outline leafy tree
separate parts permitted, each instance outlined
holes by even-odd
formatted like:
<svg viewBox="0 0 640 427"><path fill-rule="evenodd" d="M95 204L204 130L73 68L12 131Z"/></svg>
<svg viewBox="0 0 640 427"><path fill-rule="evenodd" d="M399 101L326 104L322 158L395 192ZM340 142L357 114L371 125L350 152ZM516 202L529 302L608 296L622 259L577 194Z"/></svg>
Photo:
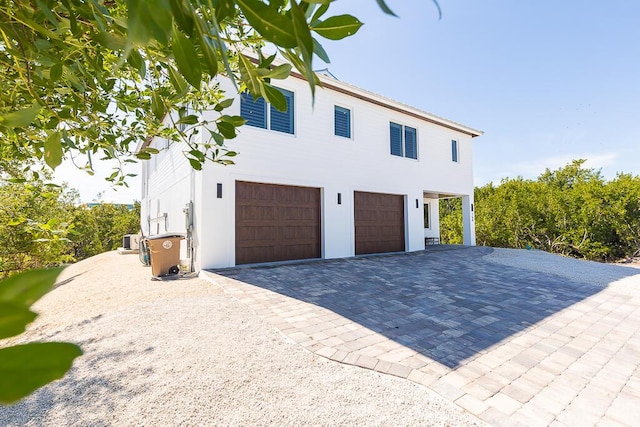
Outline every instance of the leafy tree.
<svg viewBox="0 0 640 427"><path fill-rule="evenodd" d="M573 257L607 261L640 254L640 177L622 173L607 183L599 171L583 168L585 160L575 160L565 166L553 171L548 169L534 181L520 178L503 180L499 186L488 184L475 190L476 222L476 237L479 244L498 247L534 248ZM443 241L461 242L460 210L458 206L449 204L440 213L444 216L441 220Z"/></svg>
<svg viewBox="0 0 640 427"><path fill-rule="evenodd" d="M0 198L3 202L0 206L0 278L26 269L47 267L74 260L68 254L68 242L67 235L72 218L70 213L73 209L73 195L66 194L62 187L46 184L39 180L31 183L7 183L0 186Z"/></svg>
<svg viewBox="0 0 640 427"><path fill-rule="evenodd" d="M64 155L75 157L80 166L90 171L96 158L103 158L129 162L136 145L149 137L160 135L185 144L185 154L196 169L207 159L228 164L234 154L224 149L224 139L236 137L236 127L244 123L243 118L223 114L232 102L215 82L222 76L232 79L239 90L263 97L280 109L287 107L283 95L271 84L271 80L288 78L293 67L306 78L312 91L318 81L312 70L312 56L329 60L317 37L338 40L356 33L363 23L351 15L327 16L331 2L322 0L282 0L266 3L261 0L92 0L47 0L29 1L7 0L0 3L0 128L5 153L13 160L42 159L53 169L60 164ZM195 113L212 107L220 114L216 120L208 122ZM126 185L126 176L120 169L108 178L116 184ZM145 159L155 152L151 148L137 153L138 158ZM278 53L287 62L276 66L274 52ZM391 12L382 0L376 0L386 12Z"/></svg>
<svg viewBox="0 0 640 427"><path fill-rule="evenodd" d="M136 202L131 210L127 206L108 203L101 203L91 207L81 206L77 207L69 234L76 261L107 251L116 249L122 244L122 237L126 234L137 234L140 229L140 203Z"/></svg>
<svg viewBox="0 0 640 427"><path fill-rule="evenodd" d="M439 201L440 227L440 238L442 243L447 244L462 244L463 240L462 221L462 206L461 199L454 198L452 199L444 199Z"/></svg>

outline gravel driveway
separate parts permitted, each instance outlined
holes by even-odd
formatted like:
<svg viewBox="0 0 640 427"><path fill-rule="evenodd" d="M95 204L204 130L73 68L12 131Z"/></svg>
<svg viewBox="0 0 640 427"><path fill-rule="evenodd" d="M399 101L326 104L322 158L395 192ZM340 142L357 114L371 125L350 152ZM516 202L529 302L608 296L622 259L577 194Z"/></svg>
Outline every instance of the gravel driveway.
<svg viewBox="0 0 640 427"><path fill-rule="evenodd" d="M287 338L229 295L223 294L219 288L202 279L162 282L150 281L150 268L143 268L136 257L109 252L70 266L62 275L72 279L51 292L33 307L41 315L18 341L71 341L80 345L85 352L65 378L43 388L15 405L0 407L0 426L123 425L325 425L484 425L481 421L419 384L373 371L334 362L308 352Z"/></svg>

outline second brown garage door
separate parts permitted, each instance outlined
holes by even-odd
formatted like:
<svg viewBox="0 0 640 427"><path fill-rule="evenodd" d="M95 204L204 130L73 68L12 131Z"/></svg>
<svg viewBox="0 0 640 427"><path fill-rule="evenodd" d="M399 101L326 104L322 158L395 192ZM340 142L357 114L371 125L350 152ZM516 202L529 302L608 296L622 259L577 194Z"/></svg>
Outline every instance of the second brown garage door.
<svg viewBox="0 0 640 427"><path fill-rule="evenodd" d="M355 240L355 255L363 254L393 252L405 251L404 201L404 196L387 194L363 192L354 192Z"/></svg>
<svg viewBox="0 0 640 427"><path fill-rule="evenodd" d="M300 259L321 258L320 229L320 189L316 188L268 184L236 181L236 221L235 225L236 243L236 264L245 264Z"/></svg>

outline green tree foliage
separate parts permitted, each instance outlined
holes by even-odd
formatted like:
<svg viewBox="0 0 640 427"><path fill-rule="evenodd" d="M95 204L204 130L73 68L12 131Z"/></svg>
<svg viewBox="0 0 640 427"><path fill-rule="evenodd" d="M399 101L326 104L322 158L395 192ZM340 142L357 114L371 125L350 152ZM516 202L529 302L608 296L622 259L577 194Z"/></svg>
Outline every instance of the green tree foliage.
<svg viewBox="0 0 640 427"><path fill-rule="evenodd" d="M125 234L135 234L139 232L140 204L135 202L133 210L126 206L103 203L89 208L83 205L79 205L77 192L39 180L31 182L6 183L0 186L0 197L3 201L0 208L0 278L30 269L52 266L77 261L119 247Z"/></svg>
<svg viewBox="0 0 640 427"><path fill-rule="evenodd" d="M207 159L229 164L234 153L224 149L224 140L236 136L236 127L244 123L243 118L224 114L233 101L219 87L215 80L221 76L233 79L239 90L263 97L280 109L286 108L286 100L270 81L288 77L293 67L308 80L312 92L318 81L312 70L313 56L329 60L318 38L338 40L356 33L363 23L351 15L329 16L330 2L321 0L285 0L265 2L261 0L40 0L32 1L4 0L0 5L0 132L7 158L20 161L38 159L55 169L66 155L79 157L77 161L90 171L94 159L106 158L129 162L137 145L147 138L159 135L185 144L185 154L196 169ZM126 185L126 176L121 169L108 178L116 184ZM202 118L197 112L212 108L219 113L215 120ZM136 155L144 160L156 151L147 148ZM278 66L274 62L276 51L286 62ZM387 10L382 0L376 1Z"/></svg>
<svg viewBox="0 0 640 427"><path fill-rule="evenodd" d="M440 227L440 239L443 244L463 244L462 217L462 208L461 199L453 198L451 199L442 199L439 203Z"/></svg>
<svg viewBox="0 0 640 427"><path fill-rule="evenodd" d="M555 171L547 170L535 180L505 179L497 186L490 184L474 189L477 244L497 247L534 248L573 257L607 261L640 254L640 177L622 173L612 180L606 182L598 170L582 168L585 160L575 160L569 164ZM441 231L444 241L455 243L461 240L460 206L451 207L446 205L441 210Z"/></svg>
<svg viewBox="0 0 640 427"><path fill-rule="evenodd" d="M90 207L83 206L76 208L71 230L69 236L73 249L73 255L77 261L106 251L114 250L122 245L122 239L125 234L137 234L140 229L140 203L136 202L132 210L126 205L103 203Z"/></svg>
<svg viewBox="0 0 640 427"><path fill-rule="evenodd" d="M68 253L67 233L72 221L73 201L66 195L61 187L46 184L41 181L35 181L31 183L7 183L0 186L0 220L0 278L18 272L34 268L41 268L74 260Z"/></svg>

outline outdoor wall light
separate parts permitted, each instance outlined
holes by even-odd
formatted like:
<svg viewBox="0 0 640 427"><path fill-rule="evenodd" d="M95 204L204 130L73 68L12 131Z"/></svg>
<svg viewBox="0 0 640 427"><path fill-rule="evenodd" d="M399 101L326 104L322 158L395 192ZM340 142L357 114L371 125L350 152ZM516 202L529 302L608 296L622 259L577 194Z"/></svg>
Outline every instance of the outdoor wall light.
<svg viewBox="0 0 640 427"><path fill-rule="evenodd" d="M339 204L339 206L342 202L341 197L341 193L337 193L337 204Z"/></svg>
<svg viewBox="0 0 640 427"><path fill-rule="evenodd" d="M220 199L222 198L222 183L217 183L217 198Z"/></svg>
<svg viewBox="0 0 640 427"><path fill-rule="evenodd" d="M419 208L419 199L416 199L416 208Z"/></svg>

